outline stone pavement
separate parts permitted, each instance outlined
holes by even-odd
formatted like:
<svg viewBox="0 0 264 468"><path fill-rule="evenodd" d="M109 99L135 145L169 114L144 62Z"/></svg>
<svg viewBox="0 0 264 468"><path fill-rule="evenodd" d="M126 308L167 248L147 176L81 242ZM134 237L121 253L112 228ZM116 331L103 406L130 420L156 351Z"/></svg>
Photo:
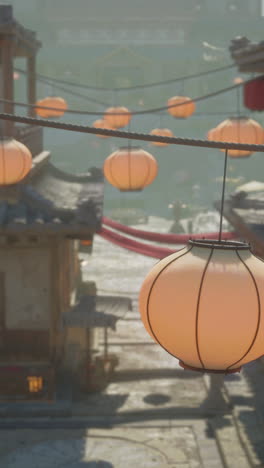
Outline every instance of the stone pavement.
<svg viewBox="0 0 264 468"><path fill-rule="evenodd" d="M262 363L258 362L248 365L243 373L226 376L223 398L207 399L210 394L210 376L180 369L176 360L166 353L148 337L139 320L137 306L132 312L128 312L118 324L117 331L110 334L110 352L116 352L121 360L113 379L103 393L77 396L72 405L72 416L68 418L39 418L28 420L9 419L1 421L0 440L0 468L97 468L145 467L156 468L248 468L254 466L264 466L264 442L262 420L264 371Z"/></svg>

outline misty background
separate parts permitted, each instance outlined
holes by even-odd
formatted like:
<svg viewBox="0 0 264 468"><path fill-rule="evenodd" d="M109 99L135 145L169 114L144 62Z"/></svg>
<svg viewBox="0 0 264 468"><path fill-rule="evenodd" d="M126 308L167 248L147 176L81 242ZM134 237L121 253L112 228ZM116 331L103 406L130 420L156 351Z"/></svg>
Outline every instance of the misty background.
<svg viewBox="0 0 264 468"><path fill-rule="evenodd" d="M14 17L26 27L37 32L37 36L42 42L37 61L37 72L56 78L99 87L125 87L162 81L225 66L232 63L229 51L230 42L237 36L245 36L252 41L260 42L263 38L263 5L261 0L146 0L95 0L15 0L5 2L13 5ZM132 200L143 205L149 214L170 217L168 204L177 199L189 205L195 204L205 209L212 208L213 201L219 199L221 187L220 179L223 173L223 153L217 150L176 146L161 148L142 142L142 147L156 157L159 165L159 174L153 184L140 193L121 193L106 182L105 193L105 213L119 200ZM103 102L106 106L95 104L70 95L47 84L38 83L37 90L39 99L51 94L62 96L67 100L69 108L103 113L107 105L124 105L133 110L141 110L166 105L169 97L180 94L195 98L231 85L235 77L249 79L252 75L240 73L234 67L221 72L164 86L115 93L110 92L75 90ZM120 146L124 146L126 140L121 140L50 129L44 129L44 144L46 150L50 150L53 163L66 171L79 173L93 166L102 167L104 159ZM133 116L130 130L149 133L155 127L169 127L175 136L205 139L208 131L229 116L237 114L237 90L197 103L196 113L188 119L174 119L166 111L159 115ZM231 180L227 185L228 193L232 192L237 185L252 180L263 181L263 153L254 153L251 157L239 160L229 159L228 176ZM90 125L99 117L65 114L61 121ZM15 99L25 102L26 90L26 81L22 73L15 83ZM250 116L264 126L263 113L253 113L243 108L243 92L241 88L240 97L240 113ZM25 68L23 59L16 59L15 66ZM17 108L15 113L24 114L24 110Z"/></svg>

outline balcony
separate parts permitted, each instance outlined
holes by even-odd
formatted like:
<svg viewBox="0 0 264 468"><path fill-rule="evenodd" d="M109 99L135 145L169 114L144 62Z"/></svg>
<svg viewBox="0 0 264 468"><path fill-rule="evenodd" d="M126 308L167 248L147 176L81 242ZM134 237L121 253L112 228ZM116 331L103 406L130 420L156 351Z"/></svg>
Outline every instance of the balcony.
<svg viewBox="0 0 264 468"><path fill-rule="evenodd" d="M28 147L32 154L33 158L39 154L43 151L43 129L40 127L28 125L24 125L26 126L15 126L14 131L14 138L24 144Z"/></svg>

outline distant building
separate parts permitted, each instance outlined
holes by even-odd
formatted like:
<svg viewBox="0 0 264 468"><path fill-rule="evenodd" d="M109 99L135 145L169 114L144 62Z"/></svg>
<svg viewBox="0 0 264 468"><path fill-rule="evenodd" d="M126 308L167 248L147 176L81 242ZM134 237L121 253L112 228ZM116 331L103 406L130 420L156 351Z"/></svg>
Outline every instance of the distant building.
<svg viewBox="0 0 264 468"><path fill-rule="evenodd" d="M33 166L27 177L19 184L0 186L0 399L51 400L55 398L58 377L62 373L70 374L71 380L86 388L96 388L95 376L89 370L95 359L95 328L115 327L116 316L103 312L131 306L127 298L103 298L103 303L96 295L96 285L91 292L90 286L82 280L78 250L78 241L83 239L92 241L94 233L100 229L103 207L104 180L100 169L92 168L84 174L72 175L59 170L50 161L50 153L43 150L42 137L42 128L28 125L18 125L5 121L1 128L2 136L19 140L30 149L33 157ZM13 71L13 57L25 57L27 66L28 102L35 103L35 57L40 44L33 32L24 28L13 18L11 6L0 5L0 53L2 58L0 69L0 88L5 99L12 101L14 88ZM2 108L4 112L13 113L14 105L7 101ZM30 108L28 113L34 116L34 109ZM108 358L106 351L103 360Z"/></svg>
<svg viewBox="0 0 264 468"><path fill-rule="evenodd" d="M12 0L16 15L25 24L37 31L43 43L38 59L38 71L46 75L74 82L109 88L126 87L162 81L224 66L230 63L228 46L232 38L245 35L258 42L262 37L264 19L261 15L261 0L134 0L129 2L120 0L22 0ZM166 167L160 165L159 177L143 194L145 206L149 213L166 216L168 203L178 197L186 203L194 203L190 195L192 186L199 183L202 188L203 204L210 206L214 193L214 184L210 182L221 174L221 154L199 148L192 150L177 146L177 167L174 159L175 145L162 150L167 153ZM165 106L169 97L183 93L191 97L197 97L231 85L236 74L235 68L197 79L187 80L164 86L117 93L81 90L85 94L96 98L104 104L100 105L72 96L68 99L70 108L79 108L103 113L105 106L118 102L134 110ZM192 138L205 138L208 130L223 121L225 112L235 112L237 103L236 92L231 92L197 104L197 113L188 122L173 119L164 112L163 125L170 128L175 134ZM67 146L55 136L55 132L48 131L50 148L55 149L58 155L66 154L67 166L74 170L86 170L86 155L88 150L94 165L103 164L104 159L118 146L118 139L101 139L94 136L84 139L82 135L73 135ZM134 117L130 130L147 132L160 125L159 115ZM110 211L110 203L121 196L116 190L106 184L105 207ZM176 172L182 168L187 169L190 175L189 180L185 184L175 183ZM38 97L42 98L48 93L59 91L46 84L38 83ZM22 96L24 83L23 79L16 81L16 96ZM73 140L79 157L72 161L70 144ZM92 124L93 116L83 116L81 121L88 125ZM199 162L208 155L207 172ZM235 168L235 177L242 175L239 161ZM258 163L255 159L248 170L254 172ZM191 150L195 155L191 160L187 158ZM57 157L60 165L64 159ZM70 115L71 121L78 117ZM207 112L212 115L199 115ZM61 92L65 98L67 93ZM168 190L163 189L165 183ZM217 111L223 115L217 116Z"/></svg>

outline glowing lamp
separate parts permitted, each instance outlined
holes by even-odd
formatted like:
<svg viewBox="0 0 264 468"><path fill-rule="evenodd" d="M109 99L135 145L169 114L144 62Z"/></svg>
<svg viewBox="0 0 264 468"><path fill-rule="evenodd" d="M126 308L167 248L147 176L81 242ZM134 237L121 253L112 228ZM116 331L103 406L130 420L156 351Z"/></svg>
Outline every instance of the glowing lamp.
<svg viewBox="0 0 264 468"><path fill-rule="evenodd" d="M195 111L196 106L194 101L191 98L182 96L174 96L169 99L167 103L168 107L167 110L169 114L176 118L187 118L191 116ZM174 107L169 107L171 106L176 106Z"/></svg>
<svg viewBox="0 0 264 468"><path fill-rule="evenodd" d="M150 135L155 135L159 136L172 137L174 136L172 131L170 129L166 128L161 128L163 129L155 128L157 129L153 129L150 133ZM168 145L168 143L156 142L151 142L152 145L163 147Z"/></svg>
<svg viewBox="0 0 264 468"><path fill-rule="evenodd" d="M244 82L244 80L240 77L236 77L233 79L233 83L236 84L240 84Z"/></svg>
<svg viewBox="0 0 264 468"><path fill-rule="evenodd" d="M207 136L208 140L222 142L240 143L247 144L264 144L264 131L262 127L259 123L252 119L245 117L234 117L226 120L221 123L215 128L209 131ZM251 156L252 151L229 149L228 151L228 155L234 158ZM222 152L226 150L221 149Z"/></svg>
<svg viewBox="0 0 264 468"><path fill-rule="evenodd" d="M105 160L103 169L105 177L110 184L122 191L141 191L146 186L152 183L156 177L158 172L158 164L153 156L139 147L123 147L113 153Z"/></svg>
<svg viewBox="0 0 264 468"><path fill-rule="evenodd" d="M29 150L26 146L19 142L13 139L4 139L0 144L0 185L10 185L15 184L21 181L29 172L32 166L32 156Z"/></svg>
<svg viewBox="0 0 264 468"><path fill-rule="evenodd" d="M48 109L41 108L36 107L35 111L38 116L43 118L58 117L63 116L68 107L66 102L63 98L54 96L51 96L37 101L36 106L46 107Z"/></svg>
<svg viewBox="0 0 264 468"><path fill-rule="evenodd" d="M95 121L94 120L93 127L98 128L112 130L114 129L109 125L108 121L107 123L104 119L99 119ZM98 137L105 138L110 138L108 137L110 136L106 135L97 134Z"/></svg>
<svg viewBox="0 0 264 468"><path fill-rule="evenodd" d="M127 108L122 106L117 106L119 107L111 107L106 110L104 116L104 120L109 124L111 128L122 128L128 125L131 119L131 113Z"/></svg>
<svg viewBox="0 0 264 468"><path fill-rule="evenodd" d="M142 320L150 336L169 353L178 359L182 367L204 372L229 373L239 371L242 365L258 358L264 354L264 316L261 312L264 305L264 263L250 252L249 245L241 242L199 240L190 241L186 248L161 260L150 272L145 279L140 292L139 303Z"/></svg>

